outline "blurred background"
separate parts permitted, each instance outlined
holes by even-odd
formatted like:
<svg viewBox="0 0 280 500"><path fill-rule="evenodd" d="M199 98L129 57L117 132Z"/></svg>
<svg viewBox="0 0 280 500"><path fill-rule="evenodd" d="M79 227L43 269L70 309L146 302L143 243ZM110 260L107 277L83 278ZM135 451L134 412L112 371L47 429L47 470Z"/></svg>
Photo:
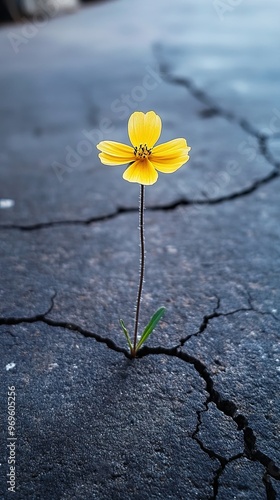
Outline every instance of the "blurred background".
<svg viewBox="0 0 280 500"><path fill-rule="evenodd" d="M19 0L0 0L0 21L18 21L24 16L32 17L33 16L43 15L49 10L57 9L60 13L77 8L80 3L84 3L88 1L88 0Z"/></svg>

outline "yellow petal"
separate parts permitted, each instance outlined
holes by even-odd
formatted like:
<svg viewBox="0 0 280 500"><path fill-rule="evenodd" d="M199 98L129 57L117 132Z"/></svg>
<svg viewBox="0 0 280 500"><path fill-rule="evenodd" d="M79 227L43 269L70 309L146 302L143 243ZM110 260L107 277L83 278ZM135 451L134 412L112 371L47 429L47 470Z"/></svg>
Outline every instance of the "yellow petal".
<svg viewBox="0 0 280 500"><path fill-rule="evenodd" d="M128 134L131 142L134 147L139 147L142 143L142 145L146 144L148 149L152 148L159 138L161 133L161 119L154 111L150 111L145 114L142 112L134 112L130 117L128 123Z"/></svg>
<svg viewBox="0 0 280 500"><path fill-rule="evenodd" d="M127 157L116 156L107 154L108 153L99 153L98 157L99 155L100 160L103 164L112 166L117 165L123 165L129 163L135 159L135 157L133 154L133 159L131 156L129 160Z"/></svg>
<svg viewBox="0 0 280 500"><path fill-rule="evenodd" d="M181 151L187 149L189 152L191 148L187 145L187 144L186 140L182 138L178 138L159 145L154 147L152 152L153 156L162 157L167 157L174 156L177 154L181 155Z"/></svg>
<svg viewBox="0 0 280 500"><path fill-rule="evenodd" d="M122 143L111 141L102 141L96 146L102 153L107 153L114 156L120 156L122 157L127 156L129 159L134 153L134 151L132 147L128 145Z"/></svg>
<svg viewBox="0 0 280 500"><path fill-rule="evenodd" d="M125 171L123 175L124 179L130 182L134 182L145 185L150 185L154 184L157 180L158 174L152 164L147 158L143 160L138 160L131 164Z"/></svg>
<svg viewBox="0 0 280 500"><path fill-rule="evenodd" d="M179 138L167 142L153 148L150 160L153 164L155 168L161 172L166 173L170 173L174 172L178 169L185 163L190 159L188 154L191 148L187 144L186 139Z"/></svg>
<svg viewBox="0 0 280 500"><path fill-rule="evenodd" d="M102 152L98 155L102 163L108 165L119 165L126 164L132 162L135 158L134 151L132 147L124 144L112 141L101 141L96 147Z"/></svg>
<svg viewBox="0 0 280 500"><path fill-rule="evenodd" d="M159 171L163 173L172 173L179 169L182 166L189 160L189 155L185 154L180 157L165 159L164 160L156 158L151 158L151 162L155 168Z"/></svg>

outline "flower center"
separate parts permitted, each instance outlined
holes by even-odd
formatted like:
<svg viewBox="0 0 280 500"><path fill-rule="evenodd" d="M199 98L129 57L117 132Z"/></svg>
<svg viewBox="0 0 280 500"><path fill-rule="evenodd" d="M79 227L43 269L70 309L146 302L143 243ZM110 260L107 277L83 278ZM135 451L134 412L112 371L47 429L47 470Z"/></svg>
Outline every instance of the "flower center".
<svg viewBox="0 0 280 500"><path fill-rule="evenodd" d="M151 153L152 152L152 148L150 149L148 149L146 144L140 144L140 146L138 147L134 147L134 155L139 159L144 159L148 157Z"/></svg>

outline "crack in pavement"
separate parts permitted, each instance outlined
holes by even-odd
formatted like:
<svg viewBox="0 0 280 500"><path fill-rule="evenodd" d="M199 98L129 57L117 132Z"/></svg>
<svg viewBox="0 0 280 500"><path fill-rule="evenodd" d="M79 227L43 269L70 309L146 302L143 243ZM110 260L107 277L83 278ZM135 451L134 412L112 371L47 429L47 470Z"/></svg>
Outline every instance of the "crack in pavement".
<svg viewBox="0 0 280 500"><path fill-rule="evenodd" d="M257 141L260 153L268 162L273 168L272 172L264 177L253 182L251 186L245 189L228 196L222 197L213 201L219 203L250 194L255 191L261 186L270 182L280 176L280 162L276 160L270 151L268 142L274 135L263 133L253 126L246 118L238 116L232 111L219 106L215 100L204 90L198 87L190 78L186 77L175 76L171 74L168 64L162 60L161 51L161 46L155 46L155 57L158 61L159 73L163 79L170 84L182 86L196 99L208 108L202 112L204 116L210 117L214 116L218 116L222 117L231 123L235 123L239 125L243 131L254 137Z"/></svg>
<svg viewBox="0 0 280 500"><path fill-rule="evenodd" d="M280 177L280 162L276 161L269 149L268 141L278 134L265 134L256 129L246 118L238 116L235 113L220 106L203 90L196 85L190 78L185 77L173 76L169 71L168 63L163 62L160 53L161 49L160 45L155 45L155 55L159 68L159 73L166 82L176 85L182 86L200 102L208 107L203 113L208 116L220 116L232 123L236 123L247 133L252 136L257 140L260 153L274 169L265 176L256 180L249 186L227 195L221 196L214 198L210 198L204 193L205 199L189 199L185 197L168 204L147 207L146 210L155 211L165 211L174 210L179 207L187 206L210 205L216 205L247 196L253 193L262 186ZM88 225L113 219L124 213L129 213L138 211L138 207L118 207L112 213L102 216L90 217L86 219L69 219L44 222L40 222L32 224L1 224L0 229L9 230L32 231L58 226L69 225Z"/></svg>
<svg viewBox="0 0 280 500"><path fill-rule="evenodd" d="M250 195L257 190L260 186L264 185L277 178L280 177L280 170L274 170L266 176L253 182L250 186L239 191L236 191L230 194L214 198L208 198L205 193L205 199L194 199L180 198L179 200L163 205L145 207L145 211L171 211L186 206L190 206L217 205ZM101 216L92 217L82 220L77 219L42 222L27 225L13 224L0 224L0 229L5 230L33 231L60 226L87 226L95 223L102 222L117 218L120 214L126 214L138 212L138 207L133 207L127 208L123 207L119 207L112 213Z"/></svg>
<svg viewBox="0 0 280 500"><path fill-rule="evenodd" d="M208 455L210 459L217 459L220 464L216 470L212 481L213 495L209 500L214 500L217 498L219 487L219 480L227 465L233 461L238 459L244 457L244 452L236 454L228 459L225 457L217 453L212 449L205 446L203 442L198 436L202 423L202 419L201 417L202 413L206 413L209 408L209 395L206 400L203 404L204 404L204 410L197 410L197 423L196 428L191 436L193 440L197 442L201 450Z"/></svg>
<svg viewBox="0 0 280 500"><path fill-rule="evenodd" d="M117 352L123 353L125 356L130 358L130 353L125 349L120 347L114 342L110 339L99 335L81 327L71 322L63 321L56 321L46 317L52 310L54 306L54 299L56 295L56 291L51 300L51 304L47 311L44 313L29 317L12 317L0 318L0 325L17 325L25 323L31 323L41 322L46 324L52 327L58 327L70 330L76 332L80 334L86 338L94 338L97 342L106 344L108 348L109 348Z"/></svg>
<svg viewBox="0 0 280 500"><path fill-rule="evenodd" d="M187 341L188 341L192 338L197 336L203 333L207 328L209 323L212 319L222 317L226 317L237 313L244 312L254 312L258 314L264 315L268 315L277 321L280 321L280 320L274 313L265 311L261 311L255 308L252 303L252 299L248 291L247 291L249 307L244 307L236 309L232 311L229 311L225 313L219 311L221 300L218 296L217 299L217 304L214 309L212 313L204 316L199 328L196 332L190 334L185 337L180 339L180 343L177 348L183 347Z"/></svg>
<svg viewBox="0 0 280 500"><path fill-rule="evenodd" d="M155 48L155 58L157 61L159 69L159 73L163 79L169 83L181 86L187 89L192 96L208 108L202 112L206 117L219 116L223 117L228 121L232 123L236 123L246 132L256 138L266 142L266 140L280 135L280 133L270 134L261 132L250 123L245 117L239 116L231 110L223 108L217 104L216 100L211 97L206 91L196 85L194 81L190 78L181 76L175 76L171 74L170 67L167 62L164 62L161 54L162 49L159 44ZM279 163L277 163L278 169L279 167Z"/></svg>
<svg viewBox="0 0 280 500"><path fill-rule="evenodd" d="M172 76L169 72L168 65L159 60L159 73L166 82L184 87L198 100L208 107L204 112L208 116L220 116L232 123L237 123L245 132L254 137L257 141L260 153L274 169L265 176L256 180L249 186L231 193L214 198L210 198L204 193L205 198L191 199L184 197L176 201L163 205L147 206L145 210L156 211L165 211L174 210L179 207L188 206L211 205L217 205L250 195L263 186L280 177L280 162L276 161L269 149L268 140L274 136L264 134L253 127L247 119L237 116L233 112L218 106L216 102L203 90L199 88L188 78ZM9 230L34 231L57 226L70 225L88 225L116 218L120 215L138 211L138 207L132 207L128 208L119 206L111 213L100 216L92 217L85 219L70 219L33 223L35 224L1 224L0 229Z"/></svg>
<svg viewBox="0 0 280 500"><path fill-rule="evenodd" d="M265 469L266 478L270 476L279 481L280 479L280 469L271 458L259 450L256 446L256 437L245 416L239 413L236 405L232 400L223 399L219 392L214 387L214 383L209 371L204 363L197 358L183 351L179 350L178 346L171 348L166 348L159 346L155 348L145 346L138 352L138 358L149 355L157 355L161 354L176 357L193 366L202 379L205 381L206 389L209 395L207 401L212 402L216 405L217 409L225 415L230 417L236 424L239 431L243 431L244 445L244 456L251 461L259 462ZM222 470L218 469L213 482L214 493L217 491L219 478L225 467L223 462L223 458L216 454L215 455L216 458L220 459ZM204 447L206 453L213 453ZM270 491L274 491L270 482ZM235 460L237 456L231 458Z"/></svg>
<svg viewBox="0 0 280 500"><path fill-rule="evenodd" d="M113 212L109 214L102 216L91 217L83 220L78 219L66 220L68 219L63 220L51 221L31 224L27 225L9 224L1 224L0 229L6 229L26 231L33 231L47 228L51 227L67 225L90 225L95 223L109 220L115 218L121 214L126 213L138 212L138 207L133 207L129 208L119 207Z"/></svg>
<svg viewBox="0 0 280 500"><path fill-rule="evenodd" d="M243 453L240 453L233 456L228 459L224 459L219 468L216 470L215 475L213 481L213 497L209 500L216 500L217 497L219 492L219 488L220 484L219 481L224 471L228 464L245 456L243 451Z"/></svg>
<svg viewBox="0 0 280 500"><path fill-rule="evenodd" d="M166 82L176 85L182 86L188 90L192 96L196 98L198 101L207 106L207 110L203 112L210 116L220 116L232 123L236 123L247 133L257 138L267 139L267 136L260 133L257 129L253 127L247 119L238 116L231 111L223 108L218 105L213 98L208 95L205 91L197 86L191 79L187 77L173 76L170 72L168 64L161 61L159 61L159 73Z"/></svg>
<svg viewBox="0 0 280 500"><path fill-rule="evenodd" d="M235 460L236 460L249 455L244 453L247 446L245 436L245 427L244 430L244 442L245 444L244 451L233 456L228 459L218 454L213 450L205 446L203 442L198 436L202 421L201 415L208 411L208 406L211 401L216 402L211 399L210 393L204 404L204 410L197 410L197 423L196 428L192 435L192 437L198 444L203 452L207 454L211 458L217 459L220 463L220 465L215 472L212 484L213 490L213 495L210 500L215 500L218 495L220 478L228 464ZM217 297L217 303L212 313L204 316L198 331L180 340L180 343L177 347L178 349L184 346L185 343L194 336L198 336L206 330L210 321L214 318L230 316L240 312L255 312L262 315L271 315L275 320L280 321L273 313L260 311L253 307L250 293L247 291L249 307L245 307L224 313L218 312L221 304L221 299ZM265 486L267 496L267 500L276 500L276 494L271 483L268 471L266 468L263 478L263 482ZM267 457L261 453L262 465L267 462ZM257 457L261 452L257 451ZM280 468L279 470L279 481L280 479ZM249 439L249 434L247 436Z"/></svg>
<svg viewBox="0 0 280 500"><path fill-rule="evenodd" d="M194 199L181 198L178 200L165 205L153 206L148 206L144 209L147 211L171 211L181 207L190 206L217 205L250 195L262 186L270 182L275 179L280 177L280 170L277 169L272 171L264 177L255 181L249 187L234 192L230 194L214 198ZM0 224L0 229L5 230L34 231L60 226L88 226L95 223L104 222L116 218L120 215L138 212L138 207L124 208L126 207L119 207L112 213L101 216L92 217L82 220L77 219L42 222L27 225L13 224Z"/></svg>
<svg viewBox="0 0 280 500"><path fill-rule="evenodd" d="M175 357L193 366L197 373L205 381L205 387L208 394L205 409L210 402L213 402L219 411L233 420L237 426L238 431L243 431L244 443L244 452L241 456L245 456L251 461L256 461L263 465L265 469L264 480L263 478L269 500L273 500L274 490L270 481L270 477L280 481L280 468L276 466L273 460L256 447L256 437L245 416L239 413L236 404L232 401L227 399L223 399L219 392L214 388L214 382L206 365L197 358L181 350L181 345L170 348L166 348L161 346L155 347L144 346L139 351L137 356L138 360L145 356L154 355L163 355ZM80 334L86 338L92 338L98 342L105 344L109 348L125 355L128 359L132 359L130 353L125 349L120 347L109 338L103 337L79 326L71 322L63 321L56 321L45 317L53 310L56 291L51 298L51 304L46 312L30 317L24 317L18 318L14 317L4 318L0 318L0 325L17 325L23 323L32 323L41 322L53 327L66 329ZM213 500L217 495L219 483L219 478L228 463L228 459L219 455L212 450L205 447L197 435L201 424L201 413L207 410L202 410L197 415L197 426L192 436L197 442L203 451L209 455L219 460L220 465L215 474L213 481ZM200 327L205 330L210 320L215 317L220 303L217 297L217 305L213 313L204 317ZM234 460L241 457L236 455L229 460ZM233 314L233 311L227 314Z"/></svg>
<svg viewBox="0 0 280 500"><path fill-rule="evenodd" d="M279 321L280 321L280 318L273 313L269 311L270 312L265 311L261 311L257 309L253 306L253 299L249 291L247 289L248 303L250 307L250 311L251 310L259 314L263 315L267 315L271 316L274 320Z"/></svg>
<svg viewBox="0 0 280 500"><path fill-rule="evenodd" d="M179 200L163 205L148 206L144 209L147 211L170 211L187 206L192 206L217 205L237 199L245 197L253 193L263 186L280 177L280 164L279 166L263 177L254 181L250 186L234 192L214 198L210 198L204 193L205 199L196 199L180 198ZM91 217L86 219L68 220L70 219L42 222L22 225L20 224L0 224L0 229L5 230L33 231L60 226L88 226L95 223L108 221L109 220L114 219L123 214L138 212L138 207L132 207L128 208L124 207L118 207L114 212L101 216ZM266 159L271 156L267 153Z"/></svg>
<svg viewBox="0 0 280 500"><path fill-rule="evenodd" d="M263 480L264 485L265 487L267 498L267 500L276 500L277 498L276 492L275 491L272 485L270 478L267 473L268 472L265 472L262 480Z"/></svg>

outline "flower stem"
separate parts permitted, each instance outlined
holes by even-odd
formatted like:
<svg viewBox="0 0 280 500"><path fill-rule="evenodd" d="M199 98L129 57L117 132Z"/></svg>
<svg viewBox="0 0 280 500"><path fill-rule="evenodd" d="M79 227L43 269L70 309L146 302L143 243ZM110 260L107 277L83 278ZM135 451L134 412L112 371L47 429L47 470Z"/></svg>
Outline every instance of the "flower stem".
<svg viewBox="0 0 280 500"><path fill-rule="evenodd" d="M140 272L138 292L136 307L135 319L134 338L132 355L134 358L136 354L137 338L139 318L141 299L142 292L144 279L145 261L145 250L144 227L144 220L145 196L144 185L141 184L140 187L139 212L139 225L140 247Z"/></svg>

